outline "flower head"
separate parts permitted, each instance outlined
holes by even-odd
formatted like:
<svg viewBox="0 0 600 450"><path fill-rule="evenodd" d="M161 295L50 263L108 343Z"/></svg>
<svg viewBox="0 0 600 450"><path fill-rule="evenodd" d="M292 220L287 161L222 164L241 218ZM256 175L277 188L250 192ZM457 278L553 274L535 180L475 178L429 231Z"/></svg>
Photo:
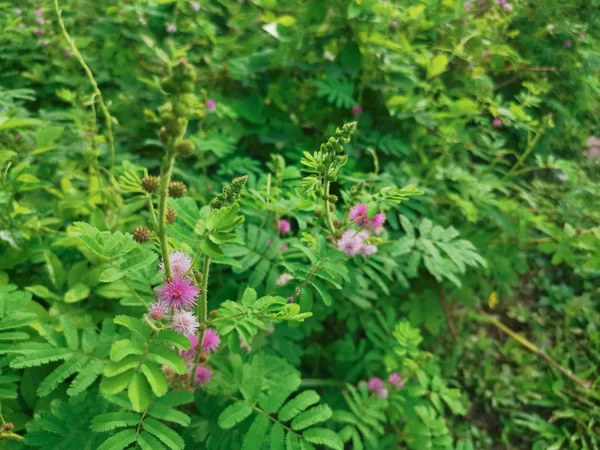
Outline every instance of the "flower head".
<svg viewBox="0 0 600 450"><path fill-rule="evenodd" d="M198 11L199 11L201 7L199 3L197 2L192 2L192 4L191 5L193 10L197 12Z"/></svg>
<svg viewBox="0 0 600 450"><path fill-rule="evenodd" d="M585 35L583 33L579 33L578 38L581 40L585 39Z"/></svg>
<svg viewBox="0 0 600 450"><path fill-rule="evenodd" d="M373 217L367 225L368 228L375 229L381 227L385 223L386 217L385 213L381 212L380 212Z"/></svg>
<svg viewBox="0 0 600 450"><path fill-rule="evenodd" d="M342 237L338 240L337 245L337 249L345 253L349 256L353 256L359 253L363 244L363 238L359 233L357 234L355 230L348 230L343 233Z"/></svg>
<svg viewBox="0 0 600 450"><path fill-rule="evenodd" d="M482 53L482 57L487 58L491 57L490 56L490 54L489 50L484 50Z"/></svg>
<svg viewBox="0 0 600 450"><path fill-rule="evenodd" d="M15 8L15 14L19 16L22 14L22 10L17 8L16 10Z"/></svg>
<svg viewBox="0 0 600 450"><path fill-rule="evenodd" d="M66 50L65 49L64 54L66 57L70 57L72 56L72 52L70 50Z"/></svg>
<svg viewBox="0 0 600 450"><path fill-rule="evenodd" d="M202 351L208 353L216 351L220 343L220 337L216 330L212 329L213 328L209 328L205 330L202 346Z"/></svg>
<svg viewBox="0 0 600 450"><path fill-rule="evenodd" d="M568 40L567 39L564 43L565 47L570 48L568 47L572 47L572 41Z"/></svg>
<svg viewBox="0 0 600 450"><path fill-rule="evenodd" d="M497 4L501 6L505 5L507 2L507 0L497 0Z"/></svg>
<svg viewBox="0 0 600 450"><path fill-rule="evenodd" d="M354 116L357 116L361 114L362 112L362 106L360 105L356 105L358 106L354 106L351 111Z"/></svg>
<svg viewBox="0 0 600 450"><path fill-rule="evenodd" d="M289 248L288 244L285 244L285 243L281 245L281 250L287 250Z"/></svg>
<svg viewBox="0 0 600 450"><path fill-rule="evenodd" d="M507 3L503 5L503 9L507 12L509 12L509 13L513 11L513 6L511 4Z"/></svg>
<svg viewBox="0 0 600 450"><path fill-rule="evenodd" d="M464 5L464 9L468 11L469 10L472 8L472 3L468 1Z"/></svg>
<svg viewBox="0 0 600 450"><path fill-rule="evenodd" d="M367 387L370 391L375 392L383 388L383 384L382 380L378 377L372 377L367 384Z"/></svg>
<svg viewBox="0 0 600 450"><path fill-rule="evenodd" d="M502 127L503 123L501 119L499 118L495 118L494 120L493 118L492 125L495 127Z"/></svg>
<svg viewBox="0 0 600 450"><path fill-rule="evenodd" d="M197 319L193 313L189 311L177 311L173 316L171 320L170 327L179 333L188 336L195 335L199 326Z"/></svg>
<svg viewBox="0 0 600 450"><path fill-rule="evenodd" d="M201 386L205 385L211 380L212 376L212 370L208 368L200 366L196 370L194 377L194 381L197 385Z"/></svg>
<svg viewBox="0 0 600 450"><path fill-rule="evenodd" d="M43 30L42 30L38 28L39 29L35 29L34 32L35 35L39 35L43 34Z"/></svg>
<svg viewBox="0 0 600 450"><path fill-rule="evenodd" d="M151 304L148 311L150 315L154 320L158 321L169 316L169 308L167 304L158 300L156 303Z"/></svg>
<svg viewBox="0 0 600 450"><path fill-rule="evenodd" d="M397 389L399 389L403 387L405 383L401 376L400 375L396 373L392 373L389 377L389 382Z"/></svg>
<svg viewBox="0 0 600 450"><path fill-rule="evenodd" d="M205 103L206 108L210 111L212 111L216 110L216 102L212 99L207 99L207 101Z"/></svg>
<svg viewBox="0 0 600 450"><path fill-rule="evenodd" d="M360 249L359 251L362 256L369 256L373 254L377 253L377 248L375 245L363 244Z"/></svg>
<svg viewBox="0 0 600 450"><path fill-rule="evenodd" d="M365 220L366 218L368 221L368 217L366 216L367 212L367 205L364 203L359 203L350 209L349 216L350 220L354 221L355 220L361 217L363 218L359 221L359 223Z"/></svg>
<svg viewBox="0 0 600 450"><path fill-rule="evenodd" d="M291 229L291 225L289 221L284 219L278 221L278 229L281 234L287 234Z"/></svg>
<svg viewBox="0 0 600 450"><path fill-rule="evenodd" d="M183 251L174 251L169 253L169 259L172 273L174 277L183 278L188 272L192 273L191 268L192 261L188 254ZM164 270L164 261L158 265L160 270Z"/></svg>
<svg viewBox="0 0 600 450"><path fill-rule="evenodd" d="M284 273L280 275L276 282L276 283L278 286L282 286L288 282L289 281L293 280L294 278L291 274L287 273Z"/></svg>
<svg viewBox="0 0 600 450"><path fill-rule="evenodd" d="M177 30L177 28L175 24L168 24L166 28L166 31L169 33L175 33Z"/></svg>
<svg viewBox="0 0 600 450"><path fill-rule="evenodd" d="M398 21L394 19L393 21L392 19L390 26L395 29L396 28L398 27Z"/></svg>
<svg viewBox="0 0 600 450"><path fill-rule="evenodd" d="M34 10L34 11L35 16L39 16L38 17L42 15L43 13L43 8L38 8Z"/></svg>
<svg viewBox="0 0 600 450"><path fill-rule="evenodd" d="M199 337L196 335L189 335L188 338L191 344L191 348L189 350L185 350L181 351L181 356L185 359L189 359L187 360L193 359L194 355L195 356L199 340Z"/></svg>
<svg viewBox="0 0 600 450"><path fill-rule="evenodd" d="M388 397L388 389L386 388L382 388L376 391L375 392L378 398L380 398L384 399Z"/></svg>
<svg viewBox="0 0 600 450"><path fill-rule="evenodd" d="M161 301L166 303L170 306L179 309L187 309L191 307L195 304L197 295L199 294L199 290L197 286L193 284L191 278L188 277L184 278L175 277L163 283L160 287L156 289L157 293L157 298Z"/></svg>

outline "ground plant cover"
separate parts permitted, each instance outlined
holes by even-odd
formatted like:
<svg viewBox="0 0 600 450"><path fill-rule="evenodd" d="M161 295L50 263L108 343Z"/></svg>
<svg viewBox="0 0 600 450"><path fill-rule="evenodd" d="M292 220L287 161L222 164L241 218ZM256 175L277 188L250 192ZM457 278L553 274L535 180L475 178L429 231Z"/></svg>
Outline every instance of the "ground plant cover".
<svg viewBox="0 0 600 450"><path fill-rule="evenodd" d="M0 448L58 450L186 449L233 450L409 450L600 449L600 137L600 48L600 0L0 0Z"/></svg>

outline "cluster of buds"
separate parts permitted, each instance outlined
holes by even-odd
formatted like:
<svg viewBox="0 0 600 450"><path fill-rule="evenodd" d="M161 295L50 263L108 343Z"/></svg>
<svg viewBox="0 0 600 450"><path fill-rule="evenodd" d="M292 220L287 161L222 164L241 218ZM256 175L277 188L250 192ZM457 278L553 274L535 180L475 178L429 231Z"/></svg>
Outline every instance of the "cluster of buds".
<svg viewBox="0 0 600 450"><path fill-rule="evenodd" d="M336 128L335 137L330 137L325 143L321 144L320 149L323 155L323 161L324 165L330 165L336 163L340 166L346 164L347 156L343 155L344 148L344 144L348 144L350 142L352 134L356 131L357 122L351 122L343 125L343 128ZM325 166L321 168L325 171Z"/></svg>
<svg viewBox="0 0 600 450"><path fill-rule="evenodd" d="M230 206L238 201L241 195L242 190L248 179L248 175L237 177L233 180L231 184L224 187L221 194L217 195L210 203L210 207L214 210Z"/></svg>
<svg viewBox="0 0 600 450"><path fill-rule="evenodd" d="M174 181L169 183L168 188L168 193L169 197L175 198L179 198L183 196L187 191L187 187L184 182L178 181Z"/></svg>

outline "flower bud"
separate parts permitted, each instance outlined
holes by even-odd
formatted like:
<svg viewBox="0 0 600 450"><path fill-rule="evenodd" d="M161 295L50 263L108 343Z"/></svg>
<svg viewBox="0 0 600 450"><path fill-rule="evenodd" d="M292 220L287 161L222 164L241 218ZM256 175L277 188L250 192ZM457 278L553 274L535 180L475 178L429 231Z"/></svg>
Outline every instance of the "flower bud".
<svg viewBox="0 0 600 450"><path fill-rule="evenodd" d="M141 181L143 190L148 193L150 194L156 192L160 184L160 178L155 176L144 176Z"/></svg>
<svg viewBox="0 0 600 450"><path fill-rule="evenodd" d="M147 227L143 226L139 226L134 229L133 233L133 237L136 242L140 243L144 243L148 241L152 234L152 233Z"/></svg>
<svg viewBox="0 0 600 450"><path fill-rule="evenodd" d="M168 205L166 215L166 219L167 223L172 224L174 223L177 217L177 214L176 210L169 206Z"/></svg>
<svg viewBox="0 0 600 450"><path fill-rule="evenodd" d="M173 181L175 182L170 182L168 186L168 195L173 198L179 198L183 196L187 191L187 189L186 184L180 181Z"/></svg>
<svg viewBox="0 0 600 450"><path fill-rule="evenodd" d="M192 141L188 140L181 140L177 145L177 152L183 157L187 157L192 155L194 151L195 147L194 143Z"/></svg>

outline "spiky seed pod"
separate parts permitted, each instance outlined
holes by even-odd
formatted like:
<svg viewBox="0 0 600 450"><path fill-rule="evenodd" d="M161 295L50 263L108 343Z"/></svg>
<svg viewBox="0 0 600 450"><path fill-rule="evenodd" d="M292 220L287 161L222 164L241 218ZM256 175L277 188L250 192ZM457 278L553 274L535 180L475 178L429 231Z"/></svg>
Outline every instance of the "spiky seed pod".
<svg viewBox="0 0 600 450"><path fill-rule="evenodd" d="M218 317L218 310L214 309L215 310L211 310L209 314L209 317L214 319Z"/></svg>
<svg viewBox="0 0 600 450"><path fill-rule="evenodd" d="M166 219L169 224L173 224L175 221L177 217L177 213L176 210L169 206L168 205L166 215Z"/></svg>
<svg viewBox="0 0 600 450"><path fill-rule="evenodd" d="M147 242L150 238L152 234L152 233L147 227L143 226L139 226L134 229L133 233L133 237L135 241L139 243L143 243Z"/></svg>
<svg viewBox="0 0 600 450"><path fill-rule="evenodd" d="M338 201L338 197L335 195L329 195L328 200L328 201L332 203L336 203Z"/></svg>
<svg viewBox="0 0 600 450"><path fill-rule="evenodd" d="M148 193L152 193L156 192L160 184L160 178L155 176L146 176L142 178L142 187L144 191Z"/></svg>
<svg viewBox="0 0 600 450"><path fill-rule="evenodd" d="M195 149L195 146L193 142L189 140L183 140L177 144L177 152L183 157L187 157L192 155Z"/></svg>
<svg viewBox="0 0 600 450"><path fill-rule="evenodd" d="M333 212L335 208L333 204L329 204L329 211L332 212Z"/></svg>
<svg viewBox="0 0 600 450"><path fill-rule="evenodd" d="M341 224L340 220L339 219L335 219L333 222L333 224L335 228L339 228Z"/></svg>
<svg viewBox="0 0 600 450"><path fill-rule="evenodd" d="M321 210L315 210L313 214L314 214L315 217L322 217L323 213Z"/></svg>
<svg viewBox="0 0 600 450"><path fill-rule="evenodd" d="M209 357L207 353L201 352L199 355L198 359L199 363L203 363L207 362Z"/></svg>
<svg viewBox="0 0 600 450"><path fill-rule="evenodd" d="M187 189L186 184L180 181L173 181L175 182L170 182L168 186L168 195L173 198L179 198L183 196L187 191Z"/></svg>

